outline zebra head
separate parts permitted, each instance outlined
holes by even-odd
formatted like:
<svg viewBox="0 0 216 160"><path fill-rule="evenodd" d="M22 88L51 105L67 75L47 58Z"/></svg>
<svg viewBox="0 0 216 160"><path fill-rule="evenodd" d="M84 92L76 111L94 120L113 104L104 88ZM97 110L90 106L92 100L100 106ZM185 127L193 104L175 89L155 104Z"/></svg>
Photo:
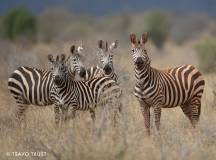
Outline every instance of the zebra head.
<svg viewBox="0 0 216 160"><path fill-rule="evenodd" d="M113 68L113 53L114 53L113 51L116 47L117 49L118 44L118 40L117 40L110 44L109 48L107 41L105 44L103 40L99 40L98 43L98 47L99 49L98 54L100 55L100 59L102 66L103 69L106 75L111 74L114 69Z"/></svg>
<svg viewBox="0 0 216 160"><path fill-rule="evenodd" d="M70 62L73 67L72 67L76 73L78 73L81 78L85 77L86 73L86 68L84 66L82 61L81 60L81 54L83 50L83 46L82 45L77 47L77 49L75 45L72 45L70 49L71 53L70 60Z"/></svg>
<svg viewBox="0 0 216 160"><path fill-rule="evenodd" d="M137 39L135 34L131 34L130 36L130 40L132 45L132 50L131 48L132 52L133 60L134 64L137 69L142 69L146 66L150 65L150 58L148 56L146 49L145 50L144 46L147 41L148 37L148 35L146 31L145 33L143 33L140 40L137 40Z"/></svg>
<svg viewBox="0 0 216 160"><path fill-rule="evenodd" d="M68 73L68 68L65 62L66 62L65 57L65 56L63 53L60 57L58 54L55 60L53 57L53 55L48 55L48 59L51 64L51 72L53 80L56 85L60 85L65 81L67 73Z"/></svg>

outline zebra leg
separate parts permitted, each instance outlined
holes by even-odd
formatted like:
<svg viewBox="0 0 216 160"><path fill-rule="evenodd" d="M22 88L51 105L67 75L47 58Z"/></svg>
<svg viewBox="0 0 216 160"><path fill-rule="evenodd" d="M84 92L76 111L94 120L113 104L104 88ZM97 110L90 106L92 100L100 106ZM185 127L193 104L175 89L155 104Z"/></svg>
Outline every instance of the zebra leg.
<svg viewBox="0 0 216 160"><path fill-rule="evenodd" d="M18 107L17 107L15 115L17 120L18 120L18 122L21 128L22 126L23 123L25 128L26 125L25 114L25 112L27 108L27 104L23 103L20 103L19 101Z"/></svg>
<svg viewBox="0 0 216 160"><path fill-rule="evenodd" d="M159 131L160 127L160 123L161 113L161 107L157 107L159 106L155 107L154 108L154 113L155 119L155 123L157 131Z"/></svg>
<svg viewBox="0 0 216 160"><path fill-rule="evenodd" d="M68 111L69 109L68 119L72 119L72 123L73 127L75 127L75 123L76 113L78 107L73 105L69 105Z"/></svg>
<svg viewBox="0 0 216 160"><path fill-rule="evenodd" d="M201 109L201 105L200 103L198 104L193 104L185 105L181 106L182 109L185 115L187 116L191 123L194 128L195 128L199 120L200 113Z"/></svg>
<svg viewBox="0 0 216 160"><path fill-rule="evenodd" d="M193 101L192 99L191 110L191 123L194 128L196 127L198 122L199 122L199 119L201 111L201 101L198 99L194 99Z"/></svg>
<svg viewBox="0 0 216 160"><path fill-rule="evenodd" d="M191 121L191 110L189 105L182 105L181 108L183 112L190 121Z"/></svg>
<svg viewBox="0 0 216 160"><path fill-rule="evenodd" d="M141 111L144 118L144 122L146 130L147 130L147 134L150 135L150 107L146 105L144 104L146 103L140 102Z"/></svg>
<svg viewBox="0 0 216 160"><path fill-rule="evenodd" d="M113 113L113 126L116 127L117 127L118 119L120 118L119 114L121 113L121 103L117 101L119 100L116 98L111 101L111 102Z"/></svg>
<svg viewBox="0 0 216 160"><path fill-rule="evenodd" d="M59 126L60 118L60 110L59 106L54 105L56 106L54 108L55 118L55 122L56 126Z"/></svg>
<svg viewBox="0 0 216 160"><path fill-rule="evenodd" d="M95 115L95 111L92 109L89 110L91 118L94 124L96 116Z"/></svg>
<svg viewBox="0 0 216 160"><path fill-rule="evenodd" d="M73 109L71 111L71 116L69 116L73 119L75 119L76 115L76 111L77 110Z"/></svg>
<svg viewBox="0 0 216 160"><path fill-rule="evenodd" d="M120 101L118 108L118 112L121 113L122 113L122 103Z"/></svg>
<svg viewBox="0 0 216 160"><path fill-rule="evenodd" d="M194 128L196 128L197 125L199 121L199 116L200 116L199 112L200 114L201 105L192 105L191 110L192 108L191 117L191 123Z"/></svg>
<svg viewBox="0 0 216 160"><path fill-rule="evenodd" d="M117 101L115 101L117 102L113 105L118 107L114 107L114 116L113 114L114 120L114 126L115 128L118 124L120 117L121 119L122 113L122 103Z"/></svg>
<svg viewBox="0 0 216 160"><path fill-rule="evenodd" d="M68 107L64 108L65 107L61 107L62 115L62 119L61 117L62 123L64 123L69 119L68 114Z"/></svg>
<svg viewBox="0 0 216 160"><path fill-rule="evenodd" d="M93 136L95 129L95 120L96 118L94 109L90 108L89 111L93 124L92 122L91 132Z"/></svg>

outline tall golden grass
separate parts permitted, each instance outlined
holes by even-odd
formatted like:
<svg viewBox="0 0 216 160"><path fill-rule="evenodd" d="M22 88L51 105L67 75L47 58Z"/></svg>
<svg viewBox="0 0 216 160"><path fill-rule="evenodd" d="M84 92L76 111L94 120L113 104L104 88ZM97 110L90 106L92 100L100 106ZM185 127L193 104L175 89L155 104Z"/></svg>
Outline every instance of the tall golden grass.
<svg viewBox="0 0 216 160"><path fill-rule="evenodd" d="M68 159L75 160L129 160L133 159L140 160L144 159L151 160L185 160L189 159L204 160L214 160L216 156L216 109L214 105L212 90L215 78L211 75L205 75L206 82L206 86L202 101L201 117L197 129L192 129L190 122L185 116L179 107L162 110L161 127L160 135L155 131L153 114L151 117L151 136L149 137L145 134L145 130L143 118L139 109L139 105L132 92L134 84L133 66L129 52L129 46L122 49L118 49L114 58L115 67L120 77L121 86L124 92L122 100L123 106L123 110L122 115L119 115L117 126L113 126L112 120L109 115L104 118L100 107L96 110L96 121L93 127L89 112L78 112L76 118L68 123L59 128L55 128L53 106L44 107L30 106L26 113L26 120L27 124L26 128L20 128L16 126L16 122L13 114L16 106L14 99L11 97L7 89L7 84L6 80L2 81L0 87L0 159L5 160L9 160L13 159L20 160L46 159L51 160L64 160ZM176 65L180 63L197 63L192 48L187 46L177 48L169 44L164 49L168 54L159 57L154 55L155 49L148 49L152 58L152 64L158 67L162 66L166 67ZM33 156L31 152L37 152L38 156ZM26 152L30 154L19 155Z"/></svg>

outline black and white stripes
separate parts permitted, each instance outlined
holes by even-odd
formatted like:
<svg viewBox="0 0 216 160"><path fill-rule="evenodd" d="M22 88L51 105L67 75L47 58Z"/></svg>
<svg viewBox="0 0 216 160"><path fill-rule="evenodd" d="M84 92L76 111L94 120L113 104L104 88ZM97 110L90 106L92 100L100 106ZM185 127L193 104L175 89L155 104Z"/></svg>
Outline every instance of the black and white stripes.
<svg viewBox="0 0 216 160"><path fill-rule="evenodd" d="M52 89L51 94L51 98L54 103L56 107L56 112L59 116L56 117L56 123L58 123L60 119L59 108L65 111L61 112L64 113L63 117L66 119L68 117L67 114L69 108L72 109L72 113L77 110L87 110L94 111L94 109L98 103L103 103L103 101L108 101L121 95L121 90L118 86L115 81L107 77L103 77L95 78L85 81L77 81L70 77L69 77L68 73L68 69L66 65L65 64L64 56L63 54L59 60L58 55L56 59L54 59L50 54L49 59L50 63L51 61L51 67L52 77L54 82L54 86ZM94 115L92 118L94 119Z"/></svg>
<svg viewBox="0 0 216 160"><path fill-rule="evenodd" d="M116 81L118 80L117 74L116 74L114 69L113 62L114 49L116 49L118 45L118 41L117 40L111 43L109 47L108 44L109 43L102 41L104 40L99 40L98 43L98 50L99 48L97 55L98 55L100 59L101 67L97 66L90 67L90 68L86 70L86 74L83 74L83 79L86 80L87 80L98 77L108 77Z"/></svg>
<svg viewBox="0 0 216 160"><path fill-rule="evenodd" d="M204 89L205 82L202 75L194 66L190 65L184 65L164 71L156 69L150 66L151 62L146 50L145 51L144 45L147 41L147 33L144 33L141 38L141 41L136 38L135 34L131 34L130 38L132 46L132 56L135 68L135 72L136 82L134 94L138 98L145 121L145 126L147 129L148 133L150 133L150 107L152 106L154 110L155 119L155 123L158 130L160 125L161 108L169 108L173 107L180 106L185 114L189 118L194 128L199 120L201 109L201 99Z"/></svg>
<svg viewBox="0 0 216 160"><path fill-rule="evenodd" d="M51 89L53 86L53 80L51 76L51 72L29 67L20 67L14 71L11 75L8 80L8 87L11 93L15 99L18 106L17 108L16 115L19 120L23 120L24 112L27 108L27 105L31 104L41 106L49 105L53 103L52 102L50 98L50 93Z"/></svg>
<svg viewBox="0 0 216 160"><path fill-rule="evenodd" d="M53 104L53 103L50 96L52 86L53 88L53 82L52 75L50 71L43 70L35 68L22 66L16 69L11 75L8 80L8 88L12 95L16 101L17 105L16 112L16 116L20 122L24 120L24 113L27 108L29 104L40 106L44 106ZM68 61L71 59L70 56L66 62L69 69L68 68L69 75L70 77L74 77L76 72L80 72L77 70ZM77 53L72 57L75 57L79 54Z"/></svg>
<svg viewBox="0 0 216 160"><path fill-rule="evenodd" d="M55 105L55 118L56 124L59 124L60 119L65 120L71 116L74 117L76 110L89 110L94 121L95 115L94 111L98 104L103 104L113 100L113 98L119 100L122 95L122 91L117 82L117 76L114 70L113 61L113 49L117 48L117 41L113 42L108 48L108 43L100 40L98 44L101 67L92 67L86 71L78 53L84 48L77 48L73 45L71 48L71 56L67 60L64 54L55 58L51 55L48 56L51 67L50 71L46 71L29 67L20 67L12 73L8 81L8 88L15 99L17 103L17 115L20 121L23 119L24 114L23 114L29 104L43 106L53 104ZM147 131L150 135L150 107L154 109L155 123L158 131L160 127L161 108L170 108L180 106L182 110L191 122L192 126L195 127L198 123L201 111L201 100L204 89L205 83L204 79L201 73L193 65L184 65L166 70L161 70L151 67L151 61L144 46L147 41L147 33L143 33L141 39L137 39L135 34L131 34L130 37L132 48L131 52L135 68L135 75L136 81L134 94L139 101L144 118ZM75 79L75 73L79 74L82 80ZM119 106L115 105L117 109L121 110L121 101ZM67 114L69 109L71 110L71 115Z"/></svg>

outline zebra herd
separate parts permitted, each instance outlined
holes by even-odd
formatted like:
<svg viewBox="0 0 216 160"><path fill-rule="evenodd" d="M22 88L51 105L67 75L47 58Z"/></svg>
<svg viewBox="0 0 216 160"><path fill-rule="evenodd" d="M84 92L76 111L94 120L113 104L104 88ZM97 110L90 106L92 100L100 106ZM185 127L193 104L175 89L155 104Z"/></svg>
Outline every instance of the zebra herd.
<svg viewBox="0 0 216 160"><path fill-rule="evenodd" d="M102 40L98 40L98 56L100 56L101 65L102 67L95 66L88 68L85 67L79 57L84 48L81 46L76 47L75 45L71 45L71 54L67 58L64 54L53 57L53 55L48 55L48 60L51 66L49 70L44 70L28 67L20 67L12 73L8 80L8 87L17 104L16 116L20 124L25 118L25 111L30 104L41 106L54 105L55 123L58 125L60 121L65 121L70 118L74 118L76 110L87 110L90 112L92 120L95 121L95 109L99 104L111 102L114 99L120 100L122 96L122 90L119 85L117 80L118 78L114 70L113 61L113 51L118 45L118 40L110 44L110 45ZM156 129L159 130L160 126L161 108L170 108L180 106L186 117L188 117L193 127L196 127L196 125L199 120L201 109L201 100L204 89L205 82L201 73L192 65L184 65L166 70L159 70L151 67L151 61L145 48L145 45L148 39L147 33L143 33L139 40L134 33L130 35L131 47L132 45L131 53L134 65L136 82L135 87L134 94L138 99L143 116L146 130L149 135L150 133L150 108L152 107L154 112ZM118 111L124 110L124 106L118 105ZM81 77L78 80L77 76Z"/></svg>

